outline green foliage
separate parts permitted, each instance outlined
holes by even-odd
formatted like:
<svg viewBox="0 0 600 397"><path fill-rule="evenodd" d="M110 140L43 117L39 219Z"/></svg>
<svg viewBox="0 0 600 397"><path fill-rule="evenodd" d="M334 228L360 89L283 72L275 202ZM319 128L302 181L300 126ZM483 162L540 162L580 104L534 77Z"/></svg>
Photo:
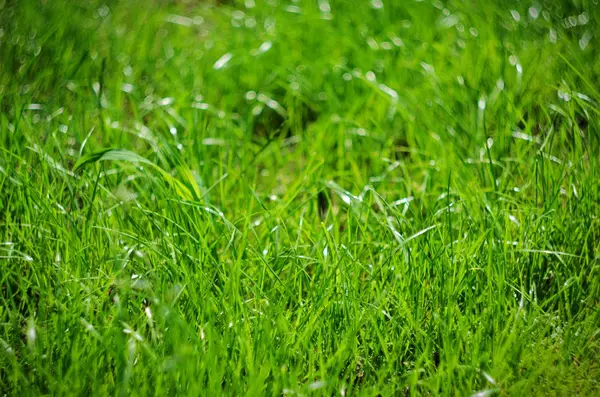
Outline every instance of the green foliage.
<svg viewBox="0 0 600 397"><path fill-rule="evenodd" d="M600 393L600 160L598 6L592 1L403 1L397 0L89 1L0 1L0 395L253 395L594 395Z"/></svg>
<svg viewBox="0 0 600 397"><path fill-rule="evenodd" d="M189 189L179 181L175 179L168 173L161 168L145 158L138 155L130 151L122 149L115 149L107 148L81 157L76 163L73 168L74 172L76 172L88 164L109 160L118 161L123 161L135 163L142 163L150 166L160 173L160 174L168 183L174 187L178 195L183 199L192 199L192 195Z"/></svg>

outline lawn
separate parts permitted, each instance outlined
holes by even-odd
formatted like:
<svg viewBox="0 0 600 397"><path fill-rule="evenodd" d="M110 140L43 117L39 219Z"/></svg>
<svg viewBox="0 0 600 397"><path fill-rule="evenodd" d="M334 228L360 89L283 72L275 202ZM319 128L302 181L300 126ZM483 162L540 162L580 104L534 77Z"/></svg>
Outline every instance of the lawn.
<svg viewBox="0 0 600 397"><path fill-rule="evenodd" d="M352 0L130 1L0 0L0 396L55 396L243 396L465 396L600 395L600 94L599 7L596 1Z"/></svg>

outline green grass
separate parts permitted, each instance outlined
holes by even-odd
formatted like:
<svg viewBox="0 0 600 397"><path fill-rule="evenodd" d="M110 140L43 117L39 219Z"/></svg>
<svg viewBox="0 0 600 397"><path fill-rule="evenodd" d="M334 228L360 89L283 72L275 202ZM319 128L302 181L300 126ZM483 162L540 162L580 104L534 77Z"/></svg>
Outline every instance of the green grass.
<svg viewBox="0 0 600 397"><path fill-rule="evenodd" d="M0 6L0 395L194 396L199 395L460 395L600 395L600 67L598 6L591 0L527 2L505 1L250 0L220 3L185 1L1 1Z"/></svg>

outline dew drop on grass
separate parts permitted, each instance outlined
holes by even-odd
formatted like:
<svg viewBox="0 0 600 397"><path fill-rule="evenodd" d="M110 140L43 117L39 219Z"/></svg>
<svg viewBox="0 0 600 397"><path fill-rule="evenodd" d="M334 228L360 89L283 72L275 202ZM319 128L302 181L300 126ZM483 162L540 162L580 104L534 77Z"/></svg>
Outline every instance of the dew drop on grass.
<svg viewBox="0 0 600 397"><path fill-rule="evenodd" d="M253 107L252 112L253 116L257 116L261 114L264 108L265 107L261 104L257 104L257 105Z"/></svg>
<svg viewBox="0 0 600 397"><path fill-rule="evenodd" d="M420 64L421 66L428 74L433 75L435 74L435 71L433 66L425 62L421 62Z"/></svg>
<svg viewBox="0 0 600 397"><path fill-rule="evenodd" d="M319 0L318 5L319 3L319 8L322 13L330 13L331 11L331 7L328 1L329 0Z"/></svg>
<svg viewBox="0 0 600 397"><path fill-rule="evenodd" d="M496 385L497 385L496 381L490 375L484 371L482 371L482 373L488 382L495 386Z"/></svg>
<svg viewBox="0 0 600 397"><path fill-rule="evenodd" d="M372 37L368 37L366 41L369 47L373 50L378 50L379 48L379 46L375 39Z"/></svg>
<svg viewBox="0 0 600 397"><path fill-rule="evenodd" d="M457 24L459 20L458 16L451 14L453 15L449 15L440 21L438 25L441 28L446 29L451 27Z"/></svg>
<svg viewBox="0 0 600 397"><path fill-rule="evenodd" d="M529 16L534 20L537 20L539 16L539 9L533 6L528 9Z"/></svg>
<svg viewBox="0 0 600 397"><path fill-rule="evenodd" d="M589 43L592 38L592 34L589 32L585 32L579 41L579 45L581 49L581 50L585 50Z"/></svg>
<svg viewBox="0 0 600 397"><path fill-rule="evenodd" d="M207 110L209 107L210 106L206 103L193 103L192 106L194 108L202 110Z"/></svg>
<svg viewBox="0 0 600 397"><path fill-rule="evenodd" d="M123 83L121 87L121 90L126 93L131 93L133 90L133 85L128 83Z"/></svg>
<svg viewBox="0 0 600 397"><path fill-rule="evenodd" d="M593 103L592 99L588 96L584 94L577 92L574 94L579 98L588 102Z"/></svg>
<svg viewBox="0 0 600 397"><path fill-rule="evenodd" d="M35 343L37 336L37 334L34 321L31 317L28 321L27 329L26 334L28 344L31 346Z"/></svg>
<svg viewBox="0 0 600 397"><path fill-rule="evenodd" d="M158 101L158 105L163 106L168 106L174 103L174 98L170 97L165 97Z"/></svg>
<svg viewBox="0 0 600 397"><path fill-rule="evenodd" d="M110 12L110 8L106 5L102 5L97 9L95 14L99 17L105 18Z"/></svg>
<svg viewBox="0 0 600 397"><path fill-rule="evenodd" d="M513 19L517 22L521 21L520 20L520 15L518 11L514 10L510 10L510 13Z"/></svg>
<svg viewBox="0 0 600 397"><path fill-rule="evenodd" d="M285 7L285 10L288 12L296 14L301 14L302 12L301 8L298 6L293 5L289 5Z"/></svg>
<svg viewBox="0 0 600 397"><path fill-rule="evenodd" d="M138 332L127 327L128 328L123 329L123 333L131 335L133 337L131 340L131 341L136 340L141 342L143 341L143 337ZM135 344L134 345L135 347Z"/></svg>
<svg viewBox="0 0 600 397"><path fill-rule="evenodd" d="M391 98L393 102L397 102L397 101L399 97L397 91L382 83L378 85L380 86L379 87L382 92L386 94Z"/></svg>
<svg viewBox="0 0 600 397"><path fill-rule="evenodd" d="M388 51L392 49L393 47L391 43L387 41L383 41L380 45L380 47L384 50Z"/></svg>
<svg viewBox="0 0 600 397"><path fill-rule="evenodd" d="M523 133L524 132L519 131L515 131L514 133L513 131L512 137L516 139L520 139L531 142L537 142L538 140L537 138L531 135ZM516 188L517 190L515 191L518 191L518 188Z"/></svg>
<svg viewBox="0 0 600 397"><path fill-rule="evenodd" d="M403 41L399 38L398 37L394 37L392 38L391 39L393 44L398 47L403 47L404 45Z"/></svg>
<svg viewBox="0 0 600 397"><path fill-rule="evenodd" d="M562 100L566 102L569 102L571 99L571 95L567 92L563 91L559 89L557 92L558 97Z"/></svg>
<svg viewBox="0 0 600 397"><path fill-rule="evenodd" d="M384 4L382 0L371 0L371 7L374 9L382 9L384 6Z"/></svg>
<svg viewBox="0 0 600 397"><path fill-rule="evenodd" d="M272 48L272 42L270 41L264 41L259 48L259 52L262 53L266 52Z"/></svg>
<svg viewBox="0 0 600 397"><path fill-rule="evenodd" d="M523 71L523 68L521 64L519 63L517 63L516 66L516 70L518 74L518 75L522 75Z"/></svg>
<svg viewBox="0 0 600 397"><path fill-rule="evenodd" d="M265 53L271 49L272 47L272 42L270 41L265 41L256 49L251 51L251 55L256 56Z"/></svg>
<svg viewBox="0 0 600 397"><path fill-rule="evenodd" d="M483 111L486 107L486 101L484 97L481 97L478 102L478 108Z"/></svg>
<svg viewBox="0 0 600 397"><path fill-rule="evenodd" d="M175 24L182 26L189 27L193 25L193 21L191 18L183 16L171 14L167 16L167 22Z"/></svg>
<svg viewBox="0 0 600 397"><path fill-rule="evenodd" d="M311 390L317 390L322 388L326 386L326 382L324 381L316 381L308 385L308 389Z"/></svg>
<svg viewBox="0 0 600 397"><path fill-rule="evenodd" d="M226 53L218 59L215 63L213 67L215 70L219 70L226 66L228 62L232 59L232 54L230 53Z"/></svg>

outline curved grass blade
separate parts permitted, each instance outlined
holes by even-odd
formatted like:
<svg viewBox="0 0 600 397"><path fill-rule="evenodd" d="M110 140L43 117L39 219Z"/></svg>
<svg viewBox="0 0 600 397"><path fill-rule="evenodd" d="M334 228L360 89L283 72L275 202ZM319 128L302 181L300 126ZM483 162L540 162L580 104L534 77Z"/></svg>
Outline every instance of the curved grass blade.
<svg viewBox="0 0 600 397"><path fill-rule="evenodd" d="M160 167L149 160L131 151L123 149L106 148L83 156L77 161L73 168L73 172L77 172L85 167L86 165L102 161L110 160L111 161L123 161L135 163L142 163L147 165L159 172L165 181L175 188L176 192L181 198L189 200L193 199L193 196L191 192L183 183L176 179Z"/></svg>

